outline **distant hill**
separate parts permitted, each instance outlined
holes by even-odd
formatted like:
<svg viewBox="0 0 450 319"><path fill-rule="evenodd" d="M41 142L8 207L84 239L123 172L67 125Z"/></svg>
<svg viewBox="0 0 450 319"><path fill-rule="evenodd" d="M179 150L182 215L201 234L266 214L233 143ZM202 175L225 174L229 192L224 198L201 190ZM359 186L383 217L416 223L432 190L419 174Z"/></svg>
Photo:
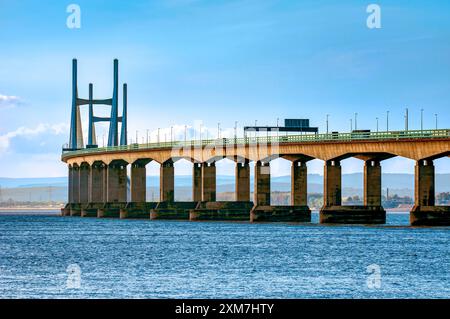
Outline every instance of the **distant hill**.
<svg viewBox="0 0 450 319"><path fill-rule="evenodd" d="M0 187L7 188L13 188L36 187L45 187L49 186L60 187L67 187L67 177L42 178L6 178L0 177Z"/></svg>
<svg viewBox="0 0 450 319"><path fill-rule="evenodd" d="M67 177L57 177L55 178L0 178L0 201L6 201L10 198L17 201L49 201L49 200L65 202L67 199ZM388 186L391 195L396 194L400 196L413 196L414 182L414 175L410 174L383 174L383 194ZM342 193L344 197L357 195L362 196L363 180L363 173L343 174L343 188ZM175 176L175 195L177 200L190 200L192 191L192 176ZM235 187L233 176L218 175L217 178L217 193L233 192ZM159 195L159 176L147 176L147 200L157 200ZM272 191L286 192L290 191L290 176L281 176L271 178L271 185ZM316 174L308 174L308 193L323 193L323 176ZM450 174L436 174L436 186L437 192L450 192ZM250 187L253 188L253 182Z"/></svg>

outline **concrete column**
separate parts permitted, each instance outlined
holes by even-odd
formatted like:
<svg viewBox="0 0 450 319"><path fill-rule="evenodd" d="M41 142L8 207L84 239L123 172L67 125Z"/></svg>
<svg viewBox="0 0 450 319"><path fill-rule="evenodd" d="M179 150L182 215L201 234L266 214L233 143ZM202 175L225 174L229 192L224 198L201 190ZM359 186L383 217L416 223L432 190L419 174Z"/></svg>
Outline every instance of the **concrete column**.
<svg viewBox="0 0 450 319"><path fill-rule="evenodd" d="M90 185L89 190L89 202L94 203L101 203L105 202L106 198L106 169L106 165L103 163L95 163L91 166L89 184Z"/></svg>
<svg viewBox="0 0 450 319"><path fill-rule="evenodd" d="M130 185L131 197L131 202L139 202L141 203L146 202L146 169L145 164L141 163L133 163L131 167L131 181Z"/></svg>
<svg viewBox="0 0 450 319"><path fill-rule="evenodd" d="M307 167L306 162L297 161L293 161L291 168L291 205L296 206L308 206L307 199Z"/></svg>
<svg viewBox="0 0 450 319"><path fill-rule="evenodd" d="M192 195L193 201L197 202L202 200L202 165L199 163L194 163L193 166L193 171L192 175L193 179L192 183L193 187L192 191L193 191Z"/></svg>
<svg viewBox="0 0 450 319"><path fill-rule="evenodd" d="M80 166L79 175L79 185L80 189L79 193L80 199L80 203L84 204L88 203L89 199L89 182L90 168L89 164L85 163L84 163Z"/></svg>
<svg viewBox="0 0 450 319"><path fill-rule="evenodd" d="M73 203L73 169L71 165L69 165L68 168L68 202L69 204Z"/></svg>
<svg viewBox="0 0 450 319"><path fill-rule="evenodd" d="M160 171L160 201L174 202L174 165L173 161L169 160L161 164Z"/></svg>
<svg viewBox="0 0 450 319"><path fill-rule="evenodd" d="M249 163L246 159L246 161L241 163L236 163L235 170L235 195L236 201L250 201L250 168Z"/></svg>
<svg viewBox="0 0 450 319"><path fill-rule="evenodd" d="M109 164L107 168L107 203L120 202L127 202L127 174L126 163L122 162L113 163Z"/></svg>
<svg viewBox="0 0 450 319"><path fill-rule="evenodd" d="M79 166L75 165L72 169L72 203L80 203L80 180L79 176L80 170Z"/></svg>
<svg viewBox="0 0 450 319"><path fill-rule="evenodd" d="M365 162L364 171L364 206L382 206L381 195L381 166L379 161L375 160L370 160Z"/></svg>
<svg viewBox="0 0 450 319"><path fill-rule="evenodd" d="M270 184L270 163L263 163L260 161L255 162L254 186L254 204L260 206L270 206L270 197L271 193Z"/></svg>
<svg viewBox="0 0 450 319"><path fill-rule="evenodd" d="M326 161L324 168L324 206L340 206L342 202L342 198L341 191L342 193L341 184L341 170L340 161L335 160Z"/></svg>
<svg viewBox="0 0 450 319"><path fill-rule="evenodd" d="M216 168L214 163L208 163L204 162L206 163L202 163L202 175L203 179L202 184L202 201L206 201L211 202L216 201Z"/></svg>
<svg viewBox="0 0 450 319"><path fill-rule="evenodd" d="M415 206L435 206L435 170L434 165L432 160L420 160L416 162L415 171Z"/></svg>

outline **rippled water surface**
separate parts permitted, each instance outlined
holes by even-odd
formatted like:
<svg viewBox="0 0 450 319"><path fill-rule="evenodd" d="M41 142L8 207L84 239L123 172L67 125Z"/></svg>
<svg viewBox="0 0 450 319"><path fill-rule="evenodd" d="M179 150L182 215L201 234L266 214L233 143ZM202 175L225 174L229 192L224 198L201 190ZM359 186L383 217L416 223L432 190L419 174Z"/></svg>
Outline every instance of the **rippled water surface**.
<svg viewBox="0 0 450 319"><path fill-rule="evenodd" d="M317 224L318 215L313 213L313 223L304 225L292 224L262 224L207 222L184 222L105 219L35 215L8 214L3 212L0 216L0 296L4 298L78 298L318 298L416 298L421 297L450 298L450 228L409 228L407 214L388 214L388 224L383 226L325 226ZM378 277L366 269L370 264L380 268L381 288L368 288L367 281ZM81 272L78 277L78 266Z"/></svg>

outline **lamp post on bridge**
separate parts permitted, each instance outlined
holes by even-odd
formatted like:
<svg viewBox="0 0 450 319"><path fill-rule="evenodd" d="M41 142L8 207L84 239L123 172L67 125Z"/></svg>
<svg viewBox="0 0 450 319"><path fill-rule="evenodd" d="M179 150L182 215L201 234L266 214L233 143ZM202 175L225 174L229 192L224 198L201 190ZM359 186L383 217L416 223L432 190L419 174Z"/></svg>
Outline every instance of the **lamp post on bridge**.
<svg viewBox="0 0 450 319"><path fill-rule="evenodd" d="M408 108L406 108L405 115L405 131L408 131L409 129L409 112Z"/></svg>
<svg viewBox="0 0 450 319"><path fill-rule="evenodd" d="M378 134L379 130L379 119L380 118L376 117L376 131Z"/></svg>
<svg viewBox="0 0 450 319"><path fill-rule="evenodd" d="M350 120L350 134L353 130L353 121L351 117Z"/></svg>
<svg viewBox="0 0 450 319"><path fill-rule="evenodd" d="M355 116L355 130L357 130L357 118L358 114L356 111Z"/></svg>
<svg viewBox="0 0 450 319"><path fill-rule="evenodd" d="M421 132L423 132L423 113L424 109L422 107L421 109Z"/></svg>
<svg viewBox="0 0 450 319"><path fill-rule="evenodd" d="M435 115L435 128L437 131L438 127L438 114L437 113L433 114Z"/></svg>
<svg viewBox="0 0 450 319"><path fill-rule="evenodd" d="M220 122L218 122L217 129L217 137L219 140L220 136Z"/></svg>
<svg viewBox="0 0 450 319"><path fill-rule="evenodd" d="M157 133L157 142L159 145L160 141L160 128L158 128Z"/></svg>
<svg viewBox="0 0 450 319"><path fill-rule="evenodd" d="M386 129L388 133L389 131L389 111L387 111L386 114Z"/></svg>
<svg viewBox="0 0 450 319"><path fill-rule="evenodd" d="M329 130L329 114L326 114L326 133L328 136Z"/></svg>

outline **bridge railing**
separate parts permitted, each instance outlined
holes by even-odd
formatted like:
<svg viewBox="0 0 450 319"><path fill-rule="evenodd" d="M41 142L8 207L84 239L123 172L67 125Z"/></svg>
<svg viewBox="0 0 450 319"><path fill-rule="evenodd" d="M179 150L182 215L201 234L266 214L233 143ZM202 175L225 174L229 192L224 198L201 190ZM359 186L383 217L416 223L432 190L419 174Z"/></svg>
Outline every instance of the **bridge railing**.
<svg viewBox="0 0 450 319"><path fill-rule="evenodd" d="M134 150L181 147L202 147L210 145L240 145L286 143L292 143L335 142L340 142L361 140L376 141L411 139L425 139L450 138L450 129L439 129L437 130L419 130L399 131L377 132L361 132L339 133L333 132L321 134L287 135L250 137L236 138L227 138L200 140L182 141L175 141L137 144L135 143L128 145L122 146L91 148L76 150L68 150L63 148L63 156L85 154Z"/></svg>

